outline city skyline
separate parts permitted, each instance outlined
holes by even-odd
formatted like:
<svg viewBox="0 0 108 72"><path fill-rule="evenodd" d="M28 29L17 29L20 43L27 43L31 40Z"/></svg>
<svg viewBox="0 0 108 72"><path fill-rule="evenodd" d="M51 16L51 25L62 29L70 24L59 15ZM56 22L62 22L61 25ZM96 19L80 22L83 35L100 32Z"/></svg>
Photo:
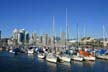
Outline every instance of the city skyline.
<svg viewBox="0 0 108 72"><path fill-rule="evenodd" d="M72 38L76 38L77 36L77 29L76 24L80 25L79 26L79 31L80 35L78 36L83 37L84 35L84 28L85 30L85 36L102 37L102 28L103 24L105 26L105 30L108 35L108 29L107 31L108 24L108 20L107 22L108 16L108 1L106 0L80 0L58 0L60 1L54 0L18 0L9 0L11 1L5 0L1 0L0 3L0 29L2 32L2 37L10 37L12 34L13 29L17 28L20 29L24 28L25 29L31 34L33 32L35 32L41 35L45 33L49 33L47 34L51 35L52 21L52 17L55 16L55 31L57 36L60 36L60 32L65 32L66 30L66 7L68 10L68 14L69 32L69 37Z"/></svg>

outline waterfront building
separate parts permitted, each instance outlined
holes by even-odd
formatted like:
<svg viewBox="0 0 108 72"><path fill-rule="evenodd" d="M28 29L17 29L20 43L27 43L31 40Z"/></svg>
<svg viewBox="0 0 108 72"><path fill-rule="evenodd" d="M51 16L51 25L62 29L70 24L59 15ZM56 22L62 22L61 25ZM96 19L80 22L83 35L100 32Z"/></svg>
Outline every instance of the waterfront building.
<svg viewBox="0 0 108 72"><path fill-rule="evenodd" d="M12 46L13 44L13 42L10 38L8 41L8 46Z"/></svg>
<svg viewBox="0 0 108 72"><path fill-rule="evenodd" d="M103 45L103 47L107 47L108 45L108 41L107 40L105 41L101 41Z"/></svg>
<svg viewBox="0 0 108 72"><path fill-rule="evenodd" d="M9 44L8 43L9 38L2 38L1 41L1 45L5 47Z"/></svg>

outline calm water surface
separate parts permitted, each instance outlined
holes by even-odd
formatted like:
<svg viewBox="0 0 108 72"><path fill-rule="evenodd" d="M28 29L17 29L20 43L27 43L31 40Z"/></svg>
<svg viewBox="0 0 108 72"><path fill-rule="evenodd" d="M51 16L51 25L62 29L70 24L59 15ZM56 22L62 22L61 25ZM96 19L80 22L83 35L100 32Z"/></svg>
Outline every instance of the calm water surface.
<svg viewBox="0 0 108 72"><path fill-rule="evenodd" d="M108 72L108 61L102 60L97 60L94 62L80 62L74 61L70 64L71 63L56 63L58 64L48 62L45 60L37 58L37 56L35 55L28 55L26 54L16 55L6 52L0 52L0 72Z"/></svg>

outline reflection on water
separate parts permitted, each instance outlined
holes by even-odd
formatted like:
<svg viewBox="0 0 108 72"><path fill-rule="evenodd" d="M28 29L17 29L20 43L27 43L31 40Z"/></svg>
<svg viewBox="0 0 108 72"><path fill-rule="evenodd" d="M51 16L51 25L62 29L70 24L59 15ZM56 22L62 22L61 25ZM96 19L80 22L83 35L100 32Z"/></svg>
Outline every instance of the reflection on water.
<svg viewBox="0 0 108 72"><path fill-rule="evenodd" d="M55 69L57 64L56 63L46 62L49 67L55 67Z"/></svg>
<svg viewBox="0 0 108 72"><path fill-rule="evenodd" d="M38 61L42 63L46 61L45 60L37 57L35 57Z"/></svg>
<svg viewBox="0 0 108 72"><path fill-rule="evenodd" d="M84 64L82 65L87 66L94 66L95 62L96 61L86 61L82 63Z"/></svg>
<svg viewBox="0 0 108 72"><path fill-rule="evenodd" d="M34 55L32 54L27 54L29 58L30 57L34 57Z"/></svg>
<svg viewBox="0 0 108 72"><path fill-rule="evenodd" d="M79 66L83 66L83 62L77 61L72 61L71 64L75 64Z"/></svg>
<svg viewBox="0 0 108 72"><path fill-rule="evenodd" d="M71 63L65 63L67 62L61 63L51 63L46 61L46 60L38 58L37 55L29 54L30 55L26 54L14 55L14 54L6 52L0 52L0 72L108 72L108 61L104 60L96 60L95 62L89 61L80 62L76 61L72 61Z"/></svg>
<svg viewBox="0 0 108 72"><path fill-rule="evenodd" d="M57 72L65 72L63 71L67 72L70 72L70 68L71 64L69 62L65 62L63 63L58 63L57 66Z"/></svg>
<svg viewBox="0 0 108 72"><path fill-rule="evenodd" d="M57 66L56 67L57 64L56 63L46 62L48 71L51 72L56 72Z"/></svg>

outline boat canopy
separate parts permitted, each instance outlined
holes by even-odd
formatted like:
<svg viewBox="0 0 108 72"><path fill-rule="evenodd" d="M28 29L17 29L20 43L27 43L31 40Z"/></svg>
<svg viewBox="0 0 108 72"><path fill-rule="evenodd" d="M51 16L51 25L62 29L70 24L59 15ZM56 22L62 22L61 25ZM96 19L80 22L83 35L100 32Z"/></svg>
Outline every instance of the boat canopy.
<svg viewBox="0 0 108 72"><path fill-rule="evenodd" d="M43 49L42 48L38 48L37 52L38 51L39 52L43 52Z"/></svg>
<svg viewBox="0 0 108 72"><path fill-rule="evenodd" d="M101 54L105 54L106 50L106 48L105 50L104 48L100 50L100 54L103 55Z"/></svg>
<svg viewBox="0 0 108 72"><path fill-rule="evenodd" d="M13 52L20 52L21 51L20 48L15 48L14 47Z"/></svg>

